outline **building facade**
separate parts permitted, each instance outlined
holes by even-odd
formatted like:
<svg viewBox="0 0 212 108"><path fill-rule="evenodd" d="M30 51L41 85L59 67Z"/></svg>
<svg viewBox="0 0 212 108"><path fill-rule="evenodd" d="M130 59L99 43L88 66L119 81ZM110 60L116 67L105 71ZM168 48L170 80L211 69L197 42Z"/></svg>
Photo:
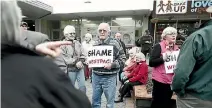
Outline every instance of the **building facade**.
<svg viewBox="0 0 212 108"><path fill-rule="evenodd" d="M188 36L196 30L197 30L200 25L206 21L210 19L210 14L206 12L206 9L210 6L212 6L212 0L156 0L155 2L154 0L153 12L152 14L153 18L157 18L158 20L154 29L155 29L155 33L154 35L155 39L155 43L159 42L161 38L161 34L164 28L170 26L174 27L178 29L178 33L186 37ZM154 27L154 24L151 25Z"/></svg>

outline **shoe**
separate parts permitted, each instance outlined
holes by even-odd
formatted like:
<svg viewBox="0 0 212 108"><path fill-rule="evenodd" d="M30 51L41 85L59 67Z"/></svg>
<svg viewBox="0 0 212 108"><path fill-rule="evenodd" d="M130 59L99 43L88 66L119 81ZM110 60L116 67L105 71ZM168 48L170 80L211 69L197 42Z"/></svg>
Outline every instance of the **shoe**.
<svg viewBox="0 0 212 108"><path fill-rule="evenodd" d="M131 96L130 92L129 94L128 92L125 96L125 97L130 98Z"/></svg>
<svg viewBox="0 0 212 108"><path fill-rule="evenodd" d="M114 103L118 103L123 102L123 98L119 98L118 100L114 101Z"/></svg>

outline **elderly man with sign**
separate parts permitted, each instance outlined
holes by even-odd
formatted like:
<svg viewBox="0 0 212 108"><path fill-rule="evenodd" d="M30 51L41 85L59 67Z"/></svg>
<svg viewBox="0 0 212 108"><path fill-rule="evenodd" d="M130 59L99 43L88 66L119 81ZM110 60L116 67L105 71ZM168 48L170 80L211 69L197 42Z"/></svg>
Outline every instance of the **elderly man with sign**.
<svg viewBox="0 0 212 108"><path fill-rule="evenodd" d="M125 53L118 40L115 39L110 37L109 34L110 30L110 26L106 23L101 23L98 28L99 38L98 42L97 43L93 48L88 51L88 64L92 69L92 86L93 90L92 103L92 108L101 108L101 98L103 91L107 100L107 104L106 107L109 108L114 108L114 104L116 89L116 80L117 74L122 66L123 66L126 58Z"/></svg>
<svg viewBox="0 0 212 108"><path fill-rule="evenodd" d="M153 99L152 101L151 108L171 108L171 103L170 103L173 92L171 89L172 78L174 74L173 73L174 68L176 64L177 57L179 52L179 49L177 45L175 45L176 38L177 34L177 30L175 28L171 27L168 27L164 29L162 33L162 41L158 44L155 45L152 52L150 57L149 66L153 67L152 73L153 85L153 90L152 95Z"/></svg>

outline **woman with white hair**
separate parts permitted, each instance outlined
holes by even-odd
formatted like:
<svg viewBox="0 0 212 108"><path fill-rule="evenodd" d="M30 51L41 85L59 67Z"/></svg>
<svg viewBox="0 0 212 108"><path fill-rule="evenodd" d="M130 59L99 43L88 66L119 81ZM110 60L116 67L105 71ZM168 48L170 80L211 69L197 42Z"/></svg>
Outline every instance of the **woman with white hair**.
<svg viewBox="0 0 212 108"><path fill-rule="evenodd" d="M124 84L119 91L120 93L120 98L116 101L115 101L116 103L123 102L123 98L129 91L133 89L133 86L138 85L146 84L148 76L148 65L146 64L145 55L143 53L139 52L140 53L136 53L136 65L137 63L136 67L131 70L130 74L124 77L123 82Z"/></svg>
<svg viewBox="0 0 212 108"><path fill-rule="evenodd" d="M178 47L175 43L177 34L177 29L176 29L172 27L168 27L164 29L162 33L162 41L158 44L155 45L151 54L149 62L149 66L153 67L152 74L153 89L152 96L152 101L151 108L171 108L170 104L173 91L172 92L171 87L172 79L174 74L172 73L168 73L166 72L164 62L168 60L169 58L169 54L180 49Z"/></svg>
<svg viewBox="0 0 212 108"><path fill-rule="evenodd" d="M140 52L138 47L133 47L128 51L129 55L129 59L125 62L125 66L122 73L121 74L121 79L123 79L123 76L126 75L130 74L130 72L128 70L132 68L136 65L136 55L139 51Z"/></svg>
<svg viewBox="0 0 212 108"><path fill-rule="evenodd" d="M92 40L92 35L90 33L86 33L88 34L85 34L85 39L84 37L85 41L82 42L82 47L85 54L85 60L86 58L85 63L85 70L84 68L85 75L85 79L88 79L90 75L91 78L90 73L90 68L89 70L87 63L88 65L87 59L88 53L88 49L92 48L95 43L96 42Z"/></svg>
<svg viewBox="0 0 212 108"><path fill-rule="evenodd" d="M20 8L18 6L16 1L10 1L0 1L1 5L1 66L1 107L4 108L72 108L70 107L79 108L91 108L89 101L86 96L79 91L74 88L69 79L57 66L57 65L53 63L52 59L46 58L20 45L19 41L20 37L20 26L22 17ZM48 47L45 47L50 43L46 43L38 47L45 51L49 52Z"/></svg>

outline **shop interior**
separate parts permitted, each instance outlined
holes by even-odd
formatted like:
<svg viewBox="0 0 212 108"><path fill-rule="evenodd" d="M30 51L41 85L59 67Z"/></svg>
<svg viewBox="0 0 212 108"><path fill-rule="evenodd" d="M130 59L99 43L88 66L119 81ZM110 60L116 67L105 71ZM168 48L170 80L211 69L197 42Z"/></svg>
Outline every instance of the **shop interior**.
<svg viewBox="0 0 212 108"><path fill-rule="evenodd" d="M178 34L179 34L184 37L186 38L192 33L198 29L201 24L205 22L205 20L200 20L196 19L198 20L181 20L165 21L159 21L156 26L155 40L155 44L156 43L160 42L161 38L162 31L167 27L169 27L169 26L177 28L178 32Z"/></svg>

